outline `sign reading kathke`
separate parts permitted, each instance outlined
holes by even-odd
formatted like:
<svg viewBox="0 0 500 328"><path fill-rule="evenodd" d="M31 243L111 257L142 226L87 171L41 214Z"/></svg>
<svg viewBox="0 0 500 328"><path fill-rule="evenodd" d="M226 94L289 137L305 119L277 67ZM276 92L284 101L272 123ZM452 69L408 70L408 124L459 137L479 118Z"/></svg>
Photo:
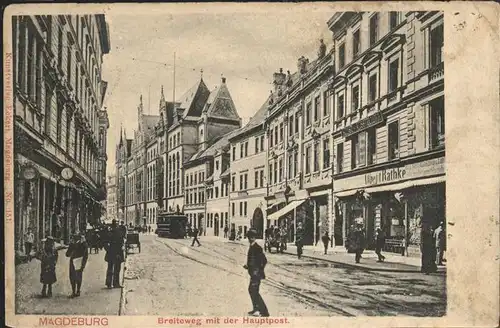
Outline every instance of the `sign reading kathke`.
<svg viewBox="0 0 500 328"><path fill-rule="evenodd" d="M74 175L74 171L70 168L69 167L65 167L61 172L61 175L64 180L68 180L72 179Z"/></svg>
<svg viewBox="0 0 500 328"><path fill-rule="evenodd" d="M379 111L368 117L345 128L342 132L342 136L345 138L355 134L366 129L374 126L383 122L384 120L383 116Z"/></svg>
<svg viewBox="0 0 500 328"><path fill-rule="evenodd" d="M34 166L30 165L27 165L22 168L22 177L26 180L31 180L35 179L38 175L38 171Z"/></svg>

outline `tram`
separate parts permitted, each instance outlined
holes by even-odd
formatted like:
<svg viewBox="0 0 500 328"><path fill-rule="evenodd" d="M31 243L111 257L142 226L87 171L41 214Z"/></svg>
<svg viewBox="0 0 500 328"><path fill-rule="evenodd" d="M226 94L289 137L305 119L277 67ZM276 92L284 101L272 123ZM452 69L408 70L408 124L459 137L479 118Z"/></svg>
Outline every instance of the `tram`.
<svg viewBox="0 0 500 328"><path fill-rule="evenodd" d="M173 239L184 238L186 234L186 228L188 220L187 216L180 214L165 212L159 212L157 219L157 225L156 234L160 237L172 238Z"/></svg>

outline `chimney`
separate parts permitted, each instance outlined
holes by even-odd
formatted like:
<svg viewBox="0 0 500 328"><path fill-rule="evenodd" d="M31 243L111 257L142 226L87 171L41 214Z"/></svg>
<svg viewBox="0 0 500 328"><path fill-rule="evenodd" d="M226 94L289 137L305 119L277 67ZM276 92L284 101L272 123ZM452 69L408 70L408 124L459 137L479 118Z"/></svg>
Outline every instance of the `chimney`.
<svg viewBox="0 0 500 328"><path fill-rule="evenodd" d="M221 78L222 84L225 84L226 82L226 78L224 77Z"/></svg>
<svg viewBox="0 0 500 328"><path fill-rule="evenodd" d="M274 89L276 93L283 85L284 85L286 80L286 76L284 72L283 74L283 70L284 69L280 68L279 72L273 74L273 79Z"/></svg>

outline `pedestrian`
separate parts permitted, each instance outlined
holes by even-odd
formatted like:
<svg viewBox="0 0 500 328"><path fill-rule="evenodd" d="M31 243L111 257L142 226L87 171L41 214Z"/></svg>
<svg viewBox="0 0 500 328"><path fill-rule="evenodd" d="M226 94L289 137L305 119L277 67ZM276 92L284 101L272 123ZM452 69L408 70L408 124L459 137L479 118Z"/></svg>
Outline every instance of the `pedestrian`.
<svg viewBox="0 0 500 328"><path fill-rule="evenodd" d="M148 234L151 234L151 225L148 225Z"/></svg>
<svg viewBox="0 0 500 328"><path fill-rule="evenodd" d="M247 263L243 266L248 272L250 276L250 281L248 290L252 303L253 308L248 314L253 316L262 317L269 317L269 312L267 307L259 292L261 280L266 278L264 270L267 263L267 259L261 246L256 243L257 233L255 229L252 228L246 233L250 244L247 256Z"/></svg>
<svg viewBox="0 0 500 328"><path fill-rule="evenodd" d="M302 224L303 223L299 222L297 227L296 236L296 240L295 244L297 248L297 253L298 259L302 259L301 258L303 251L303 245L304 231L302 227Z"/></svg>
<svg viewBox="0 0 500 328"><path fill-rule="evenodd" d="M227 225L224 227L224 238L228 238L228 231L229 229Z"/></svg>
<svg viewBox="0 0 500 328"><path fill-rule="evenodd" d="M434 232L434 236L436 251L436 264L442 266L443 264L443 257L445 245L446 237L444 229L444 222L441 221L439 225Z"/></svg>
<svg viewBox="0 0 500 328"><path fill-rule="evenodd" d="M127 228L125 224L124 225L124 221L121 221L120 225L120 229L122 234L122 238L124 238L125 240L127 233Z"/></svg>
<svg viewBox="0 0 500 328"><path fill-rule="evenodd" d="M193 238L191 246L194 246L195 242L198 244L198 247L201 246L200 241L199 243L198 236L199 232L197 228L195 227L193 231Z"/></svg>
<svg viewBox="0 0 500 328"><path fill-rule="evenodd" d="M385 234L383 230L380 227L376 229L376 248L375 253L377 254L378 258L378 262L382 262L385 260L385 256L382 255L381 252L385 244Z"/></svg>
<svg viewBox="0 0 500 328"><path fill-rule="evenodd" d="M422 255L421 260L421 273L428 274L437 271L437 266L435 260L436 256L435 243L431 226L426 223L422 225L421 240L421 251Z"/></svg>
<svg viewBox="0 0 500 328"><path fill-rule="evenodd" d="M72 297L76 297L80 296L82 282L83 276L83 272L87 262L89 252L87 243L83 239L81 233L75 232L73 236L70 244L66 253L66 257L70 257L70 268L69 273L70 281L72 289Z"/></svg>
<svg viewBox="0 0 500 328"><path fill-rule="evenodd" d="M107 268L106 281L106 286L109 288L122 288L119 281L120 276L121 264L124 260L124 243L123 232L122 228L117 226L116 220L113 220L112 222L110 234L109 238L106 243L105 246L106 251L105 260L108 264Z"/></svg>
<svg viewBox="0 0 500 328"><path fill-rule="evenodd" d="M31 228L28 228L27 232L25 235L25 251L28 261L32 262L31 261L32 257L31 258L31 253L34 242L34 233L33 233Z"/></svg>
<svg viewBox="0 0 500 328"><path fill-rule="evenodd" d="M44 297L52 297L52 285L57 282L56 273L56 266L58 258L58 253L55 247L54 239L52 236L48 236L44 241L43 239L44 244L41 251L39 255L41 262L41 267L40 282L43 284L41 296Z"/></svg>
<svg viewBox="0 0 500 328"><path fill-rule="evenodd" d="M361 255L363 253L365 244L365 235L362 224L358 224L354 231L353 236L353 246L355 253L355 261L356 263L360 263Z"/></svg>
<svg viewBox="0 0 500 328"><path fill-rule="evenodd" d="M330 239L329 234L328 236L328 231L325 231L325 232L321 239L322 239L322 241L324 245L324 253L326 256L327 252L328 246Z"/></svg>

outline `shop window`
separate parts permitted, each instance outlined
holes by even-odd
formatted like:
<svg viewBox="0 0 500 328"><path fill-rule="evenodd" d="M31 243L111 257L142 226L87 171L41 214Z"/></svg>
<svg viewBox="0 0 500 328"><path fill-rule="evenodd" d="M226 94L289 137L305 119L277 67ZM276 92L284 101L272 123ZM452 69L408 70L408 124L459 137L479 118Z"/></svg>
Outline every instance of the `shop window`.
<svg viewBox="0 0 500 328"><path fill-rule="evenodd" d="M319 171L320 165L319 159L320 151L320 146L318 142L315 142L314 145L314 157L313 166L314 172L315 172Z"/></svg>
<svg viewBox="0 0 500 328"><path fill-rule="evenodd" d="M353 56L355 56L358 54L359 54L361 48L360 35L360 31L358 28L353 34Z"/></svg>
<svg viewBox="0 0 500 328"><path fill-rule="evenodd" d="M432 68L442 63L443 59L444 33L443 29L443 25L441 24L430 31L430 64Z"/></svg>
<svg viewBox="0 0 500 328"><path fill-rule="evenodd" d="M337 119L340 119L344 117L344 95L338 95L337 102Z"/></svg>
<svg viewBox="0 0 500 328"><path fill-rule="evenodd" d="M379 19L378 14L374 14L370 19L369 25L370 41L370 46L372 46L378 41L379 33L378 28L379 30Z"/></svg>
<svg viewBox="0 0 500 328"><path fill-rule="evenodd" d="M395 91L398 87L399 81L398 77L399 75L399 61L400 60L396 59L390 63L389 66L389 86L388 91L391 92Z"/></svg>
<svg viewBox="0 0 500 328"><path fill-rule="evenodd" d="M339 47L339 69L343 68L345 65L345 43L342 43Z"/></svg>
<svg viewBox="0 0 500 328"><path fill-rule="evenodd" d="M435 100L434 100L429 103L430 109L430 134L431 148L435 148L444 146L445 136L445 116L444 97L441 97Z"/></svg>
<svg viewBox="0 0 500 328"><path fill-rule="evenodd" d="M360 104L359 103L359 85L357 85L353 87L352 92L352 112L354 112L358 109Z"/></svg>
<svg viewBox="0 0 500 328"><path fill-rule="evenodd" d="M306 120L306 127L310 126L311 124L311 110L312 104L310 103L309 102L306 106L306 114L305 112Z"/></svg>
<svg viewBox="0 0 500 328"><path fill-rule="evenodd" d="M306 147L305 166L305 174L309 174L310 173L310 169L311 153L311 147L310 145Z"/></svg>
<svg viewBox="0 0 500 328"><path fill-rule="evenodd" d="M337 173L339 173L343 172L344 154L343 143L339 143L341 144L337 144L337 151L336 149L337 157L336 155L337 163Z"/></svg>
<svg viewBox="0 0 500 328"><path fill-rule="evenodd" d="M376 149L376 132L375 128L373 128L368 130L367 143L368 141L367 150L367 165L370 165L375 163Z"/></svg>
<svg viewBox="0 0 500 328"><path fill-rule="evenodd" d="M388 136L389 156L389 160L391 160L395 159L399 157L399 123L400 122L397 121L390 123L388 127Z"/></svg>
<svg viewBox="0 0 500 328"><path fill-rule="evenodd" d="M369 102L374 102L377 97L377 74L372 74L369 78L368 92L369 94Z"/></svg>
<svg viewBox="0 0 500 328"><path fill-rule="evenodd" d="M328 138L323 140L323 169L329 168L330 166L330 148L329 143L330 145L330 139Z"/></svg>
<svg viewBox="0 0 500 328"><path fill-rule="evenodd" d="M396 28L399 25L400 21L400 13L398 12L390 12L389 14L390 26L390 30L392 30Z"/></svg>

